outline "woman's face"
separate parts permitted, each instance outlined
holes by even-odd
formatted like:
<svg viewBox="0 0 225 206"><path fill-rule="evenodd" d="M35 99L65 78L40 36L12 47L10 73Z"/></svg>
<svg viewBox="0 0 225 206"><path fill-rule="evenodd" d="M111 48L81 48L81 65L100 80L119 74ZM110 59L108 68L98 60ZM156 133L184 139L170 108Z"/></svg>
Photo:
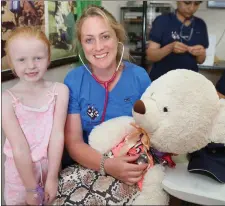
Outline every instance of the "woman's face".
<svg viewBox="0 0 225 206"><path fill-rule="evenodd" d="M107 69L116 68L116 59L118 43L118 40L115 32L110 26L102 17L98 16L92 16L94 17L89 17L85 20L84 21L81 27L81 42L84 52L86 58L89 62L92 69Z"/></svg>
<svg viewBox="0 0 225 206"><path fill-rule="evenodd" d="M199 7L200 3L200 1L178 1L177 4L177 9L180 14L186 19L188 19L192 17L195 12L196 12Z"/></svg>

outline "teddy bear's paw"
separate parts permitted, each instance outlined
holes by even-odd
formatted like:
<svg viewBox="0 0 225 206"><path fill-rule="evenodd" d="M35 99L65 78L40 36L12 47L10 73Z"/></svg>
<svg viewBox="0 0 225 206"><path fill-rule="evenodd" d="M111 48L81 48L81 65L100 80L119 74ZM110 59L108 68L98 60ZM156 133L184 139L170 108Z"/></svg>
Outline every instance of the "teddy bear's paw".
<svg viewBox="0 0 225 206"><path fill-rule="evenodd" d="M148 186L156 183L161 183L164 178L165 174L165 167L161 166L163 165L157 164L159 165L156 165L149 169L146 173L144 177L143 188L146 186L146 187L150 187Z"/></svg>
<svg viewBox="0 0 225 206"><path fill-rule="evenodd" d="M110 150L121 142L126 135L131 133L134 129L134 127L129 123L134 123L134 119L131 117L125 116L121 116L123 117L114 118L104 122L97 126L93 129L89 136L89 145L93 148L100 152L102 154L109 152Z"/></svg>
<svg viewBox="0 0 225 206"><path fill-rule="evenodd" d="M144 180L142 190L140 194L135 200L133 204L134 205L168 205L169 201L169 198L166 192L163 190L162 185L162 179L163 181L165 175L164 171L165 169L163 166L159 165L155 165L154 167L150 168L147 172L144 177Z"/></svg>
<svg viewBox="0 0 225 206"><path fill-rule="evenodd" d="M135 200L132 205L169 205L169 196L163 189L161 184L157 184L150 186L148 189L148 191L142 191L138 197Z"/></svg>

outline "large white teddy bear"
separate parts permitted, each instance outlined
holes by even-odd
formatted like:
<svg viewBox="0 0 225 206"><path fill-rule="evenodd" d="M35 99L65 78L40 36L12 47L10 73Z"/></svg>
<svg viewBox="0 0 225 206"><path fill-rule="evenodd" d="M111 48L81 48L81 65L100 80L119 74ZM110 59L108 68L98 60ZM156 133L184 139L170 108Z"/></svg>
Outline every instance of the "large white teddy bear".
<svg viewBox="0 0 225 206"><path fill-rule="evenodd" d="M91 146L103 154L108 152L122 141L125 136L131 133L135 129L130 123L134 123L144 131L145 131L150 141L150 146L161 152L180 154L184 154L198 150L204 147L210 142L225 143L225 100L220 100L213 84L202 75L195 72L183 69L179 69L168 72L152 83L142 96L135 104L133 108L133 117L121 117L109 120L96 127L91 133L89 137L89 142ZM168 205L169 201L169 197L163 189L161 183L164 177L164 166L161 164L155 164L145 174L141 192L137 196L132 204L135 205Z"/></svg>

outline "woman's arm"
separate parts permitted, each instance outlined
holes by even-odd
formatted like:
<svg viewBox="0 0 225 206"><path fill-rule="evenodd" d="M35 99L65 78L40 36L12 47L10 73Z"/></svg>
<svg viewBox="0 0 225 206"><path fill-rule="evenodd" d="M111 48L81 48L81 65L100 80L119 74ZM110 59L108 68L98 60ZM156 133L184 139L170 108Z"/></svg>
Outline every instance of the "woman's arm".
<svg viewBox="0 0 225 206"><path fill-rule="evenodd" d="M169 44L161 48L160 47L161 45L155 42L151 41L149 41L149 43L147 51L147 56L148 60L152 61L153 62L157 62L159 61L169 54L173 51L173 47L172 44Z"/></svg>
<svg viewBox="0 0 225 206"><path fill-rule="evenodd" d="M4 133L8 140L12 148L13 155L16 167L18 171L23 183L25 188L34 189L37 187L37 184L33 170L31 154L30 153L30 149L26 139L15 115L12 104L12 100L10 96L6 93L5 92L2 96L2 126Z"/></svg>
<svg viewBox="0 0 225 206"><path fill-rule="evenodd" d="M58 95L57 96L55 108L54 115L53 125L51 134L50 139L48 151L48 169L47 180L50 179L56 179L58 178L58 174L61 162L62 154L64 146L64 128L66 120L68 104L69 95L69 91L67 87L63 84L58 83L56 87Z"/></svg>
<svg viewBox="0 0 225 206"><path fill-rule="evenodd" d="M181 54L187 51L188 50L188 46L180 42L176 42L176 41L166 45L167 46L161 47L161 45L160 44L152 41L150 41L149 44L147 51L147 56L149 60L153 62L157 62L159 61L168 55L173 52L179 54Z"/></svg>
<svg viewBox="0 0 225 206"><path fill-rule="evenodd" d="M86 167L90 169L92 169L98 171L100 166L101 154L96 151L83 141L83 135L80 116L79 114L68 114L65 129L65 144L68 151L72 159L76 160L77 162Z"/></svg>
<svg viewBox="0 0 225 206"><path fill-rule="evenodd" d="M83 141L82 132L81 120L79 114L69 114L67 118L65 130L65 143L68 151L71 157L72 158L82 165L90 169L95 170L99 172L102 155ZM133 184L139 181L142 177L142 171L146 168L147 164L140 165L132 164L128 163L134 161L139 157L131 157L123 156L125 157L111 158L107 159L104 166L107 173L120 180L128 184Z"/></svg>
<svg viewBox="0 0 225 206"><path fill-rule="evenodd" d="M196 58L197 63L201 64L204 63L206 56L206 49L201 45L197 45L193 46L189 46L188 50L190 54L191 53L193 56L197 57Z"/></svg>

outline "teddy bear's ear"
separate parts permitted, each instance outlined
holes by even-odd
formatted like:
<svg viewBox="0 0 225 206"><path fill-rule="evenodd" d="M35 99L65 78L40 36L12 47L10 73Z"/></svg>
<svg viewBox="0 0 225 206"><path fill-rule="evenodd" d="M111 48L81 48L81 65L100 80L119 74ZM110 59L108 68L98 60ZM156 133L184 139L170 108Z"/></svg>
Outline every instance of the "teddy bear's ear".
<svg viewBox="0 0 225 206"><path fill-rule="evenodd" d="M211 131L210 140L213 142L217 143L221 143L225 144L225 99L220 99L219 102L219 109L217 114L213 122L212 133Z"/></svg>

